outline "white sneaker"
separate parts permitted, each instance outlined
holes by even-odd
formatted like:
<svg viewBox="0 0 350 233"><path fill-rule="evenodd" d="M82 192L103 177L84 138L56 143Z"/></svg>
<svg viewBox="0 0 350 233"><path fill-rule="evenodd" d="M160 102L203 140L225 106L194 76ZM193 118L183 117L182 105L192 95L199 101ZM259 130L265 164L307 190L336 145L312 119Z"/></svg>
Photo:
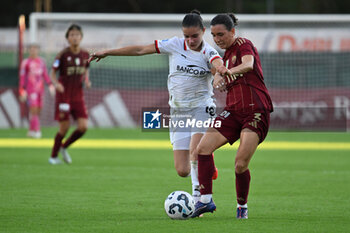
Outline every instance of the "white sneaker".
<svg viewBox="0 0 350 233"><path fill-rule="evenodd" d="M33 134L33 138L37 138L38 139L42 137L42 135L41 131L36 131L34 135Z"/></svg>
<svg viewBox="0 0 350 233"><path fill-rule="evenodd" d="M65 148L61 147L60 149L60 153L62 154L64 162L68 163L66 164L71 164L72 162L72 160L70 156Z"/></svg>
<svg viewBox="0 0 350 233"><path fill-rule="evenodd" d="M34 138L36 133L35 131L28 131L27 133L27 137L29 137Z"/></svg>
<svg viewBox="0 0 350 233"><path fill-rule="evenodd" d="M42 134L41 135L41 131L28 131L27 136L29 137L38 139L41 138Z"/></svg>
<svg viewBox="0 0 350 233"><path fill-rule="evenodd" d="M53 165L62 164L62 162L58 157L54 158L50 157L48 161L49 161L49 163Z"/></svg>

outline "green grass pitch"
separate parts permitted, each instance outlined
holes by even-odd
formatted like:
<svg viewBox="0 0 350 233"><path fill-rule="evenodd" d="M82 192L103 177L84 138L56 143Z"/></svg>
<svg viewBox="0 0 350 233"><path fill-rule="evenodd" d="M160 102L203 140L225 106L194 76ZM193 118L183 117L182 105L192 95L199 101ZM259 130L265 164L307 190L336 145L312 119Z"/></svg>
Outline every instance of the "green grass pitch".
<svg viewBox="0 0 350 233"><path fill-rule="evenodd" d="M163 206L166 197L171 191L182 190L190 192L190 178L179 178L173 167L173 152L169 149L86 149L72 147L69 151L74 164L53 166L47 164L51 148L19 148L2 146L0 150L0 232L118 232L125 233L148 232L152 233L185 232L244 232L248 233L277 232L306 232L350 232L350 150L299 150L295 148L280 150L257 150L251 162L250 167L252 178L249 199L249 220L236 220L234 214L235 207L234 176L234 150L220 150L215 153L215 161L219 171L218 180L214 181L214 199L217 205L217 211L212 214L207 214L202 218L183 221L170 220L165 213ZM266 141L334 142L350 142L350 133L270 133ZM147 139L168 140L168 133L143 133L138 130L126 130L114 129L108 130L90 129L84 138L95 139ZM24 138L26 130L0 130L0 138ZM44 138L53 138L56 130L51 128L43 130Z"/></svg>

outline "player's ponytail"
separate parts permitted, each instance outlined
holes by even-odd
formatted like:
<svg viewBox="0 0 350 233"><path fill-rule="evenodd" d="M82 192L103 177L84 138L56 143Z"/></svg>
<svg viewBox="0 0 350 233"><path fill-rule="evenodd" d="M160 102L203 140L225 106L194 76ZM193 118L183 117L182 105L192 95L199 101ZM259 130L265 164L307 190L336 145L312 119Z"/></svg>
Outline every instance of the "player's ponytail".
<svg viewBox="0 0 350 233"><path fill-rule="evenodd" d="M232 13L227 13L228 16L232 19L234 26L234 27L238 25L238 18Z"/></svg>
<svg viewBox="0 0 350 233"><path fill-rule="evenodd" d="M211 21L210 25L213 26L218 25L216 24L221 24L225 25L226 29L229 31L233 28L238 25L238 20L236 16L232 13L228 13L226 14L219 14L214 17Z"/></svg>
<svg viewBox="0 0 350 233"><path fill-rule="evenodd" d="M202 17L200 15L200 11L196 10L192 10L189 14L186 14L182 22L182 27L188 28L189 27L200 27L203 31L204 29L204 25Z"/></svg>

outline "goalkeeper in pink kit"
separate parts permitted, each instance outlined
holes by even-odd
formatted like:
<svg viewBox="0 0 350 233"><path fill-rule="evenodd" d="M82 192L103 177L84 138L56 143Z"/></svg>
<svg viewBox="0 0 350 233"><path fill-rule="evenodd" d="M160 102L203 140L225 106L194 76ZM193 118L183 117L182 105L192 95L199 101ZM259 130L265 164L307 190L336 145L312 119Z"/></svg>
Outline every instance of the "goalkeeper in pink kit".
<svg viewBox="0 0 350 233"><path fill-rule="evenodd" d="M21 64L20 70L19 91L19 97L21 102L27 101L29 109L29 126L28 137L39 138L41 137L40 122L39 118L43 103L44 89L44 80L49 86L50 94L54 95L54 88L51 82L47 71L46 64L43 58L39 57L39 46L34 44L29 47L29 57L23 60Z"/></svg>

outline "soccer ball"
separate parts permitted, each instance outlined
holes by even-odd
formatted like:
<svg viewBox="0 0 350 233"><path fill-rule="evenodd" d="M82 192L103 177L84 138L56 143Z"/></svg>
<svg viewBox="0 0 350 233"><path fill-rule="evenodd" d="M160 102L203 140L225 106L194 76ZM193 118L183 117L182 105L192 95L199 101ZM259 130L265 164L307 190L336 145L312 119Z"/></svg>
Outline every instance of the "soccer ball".
<svg viewBox="0 0 350 233"><path fill-rule="evenodd" d="M168 196L165 201L164 206L166 212L169 217L173 219L177 219L184 220L190 218L193 213L195 208L195 204L193 199L191 195L188 193L184 191L175 191L168 195Z"/></svg>

